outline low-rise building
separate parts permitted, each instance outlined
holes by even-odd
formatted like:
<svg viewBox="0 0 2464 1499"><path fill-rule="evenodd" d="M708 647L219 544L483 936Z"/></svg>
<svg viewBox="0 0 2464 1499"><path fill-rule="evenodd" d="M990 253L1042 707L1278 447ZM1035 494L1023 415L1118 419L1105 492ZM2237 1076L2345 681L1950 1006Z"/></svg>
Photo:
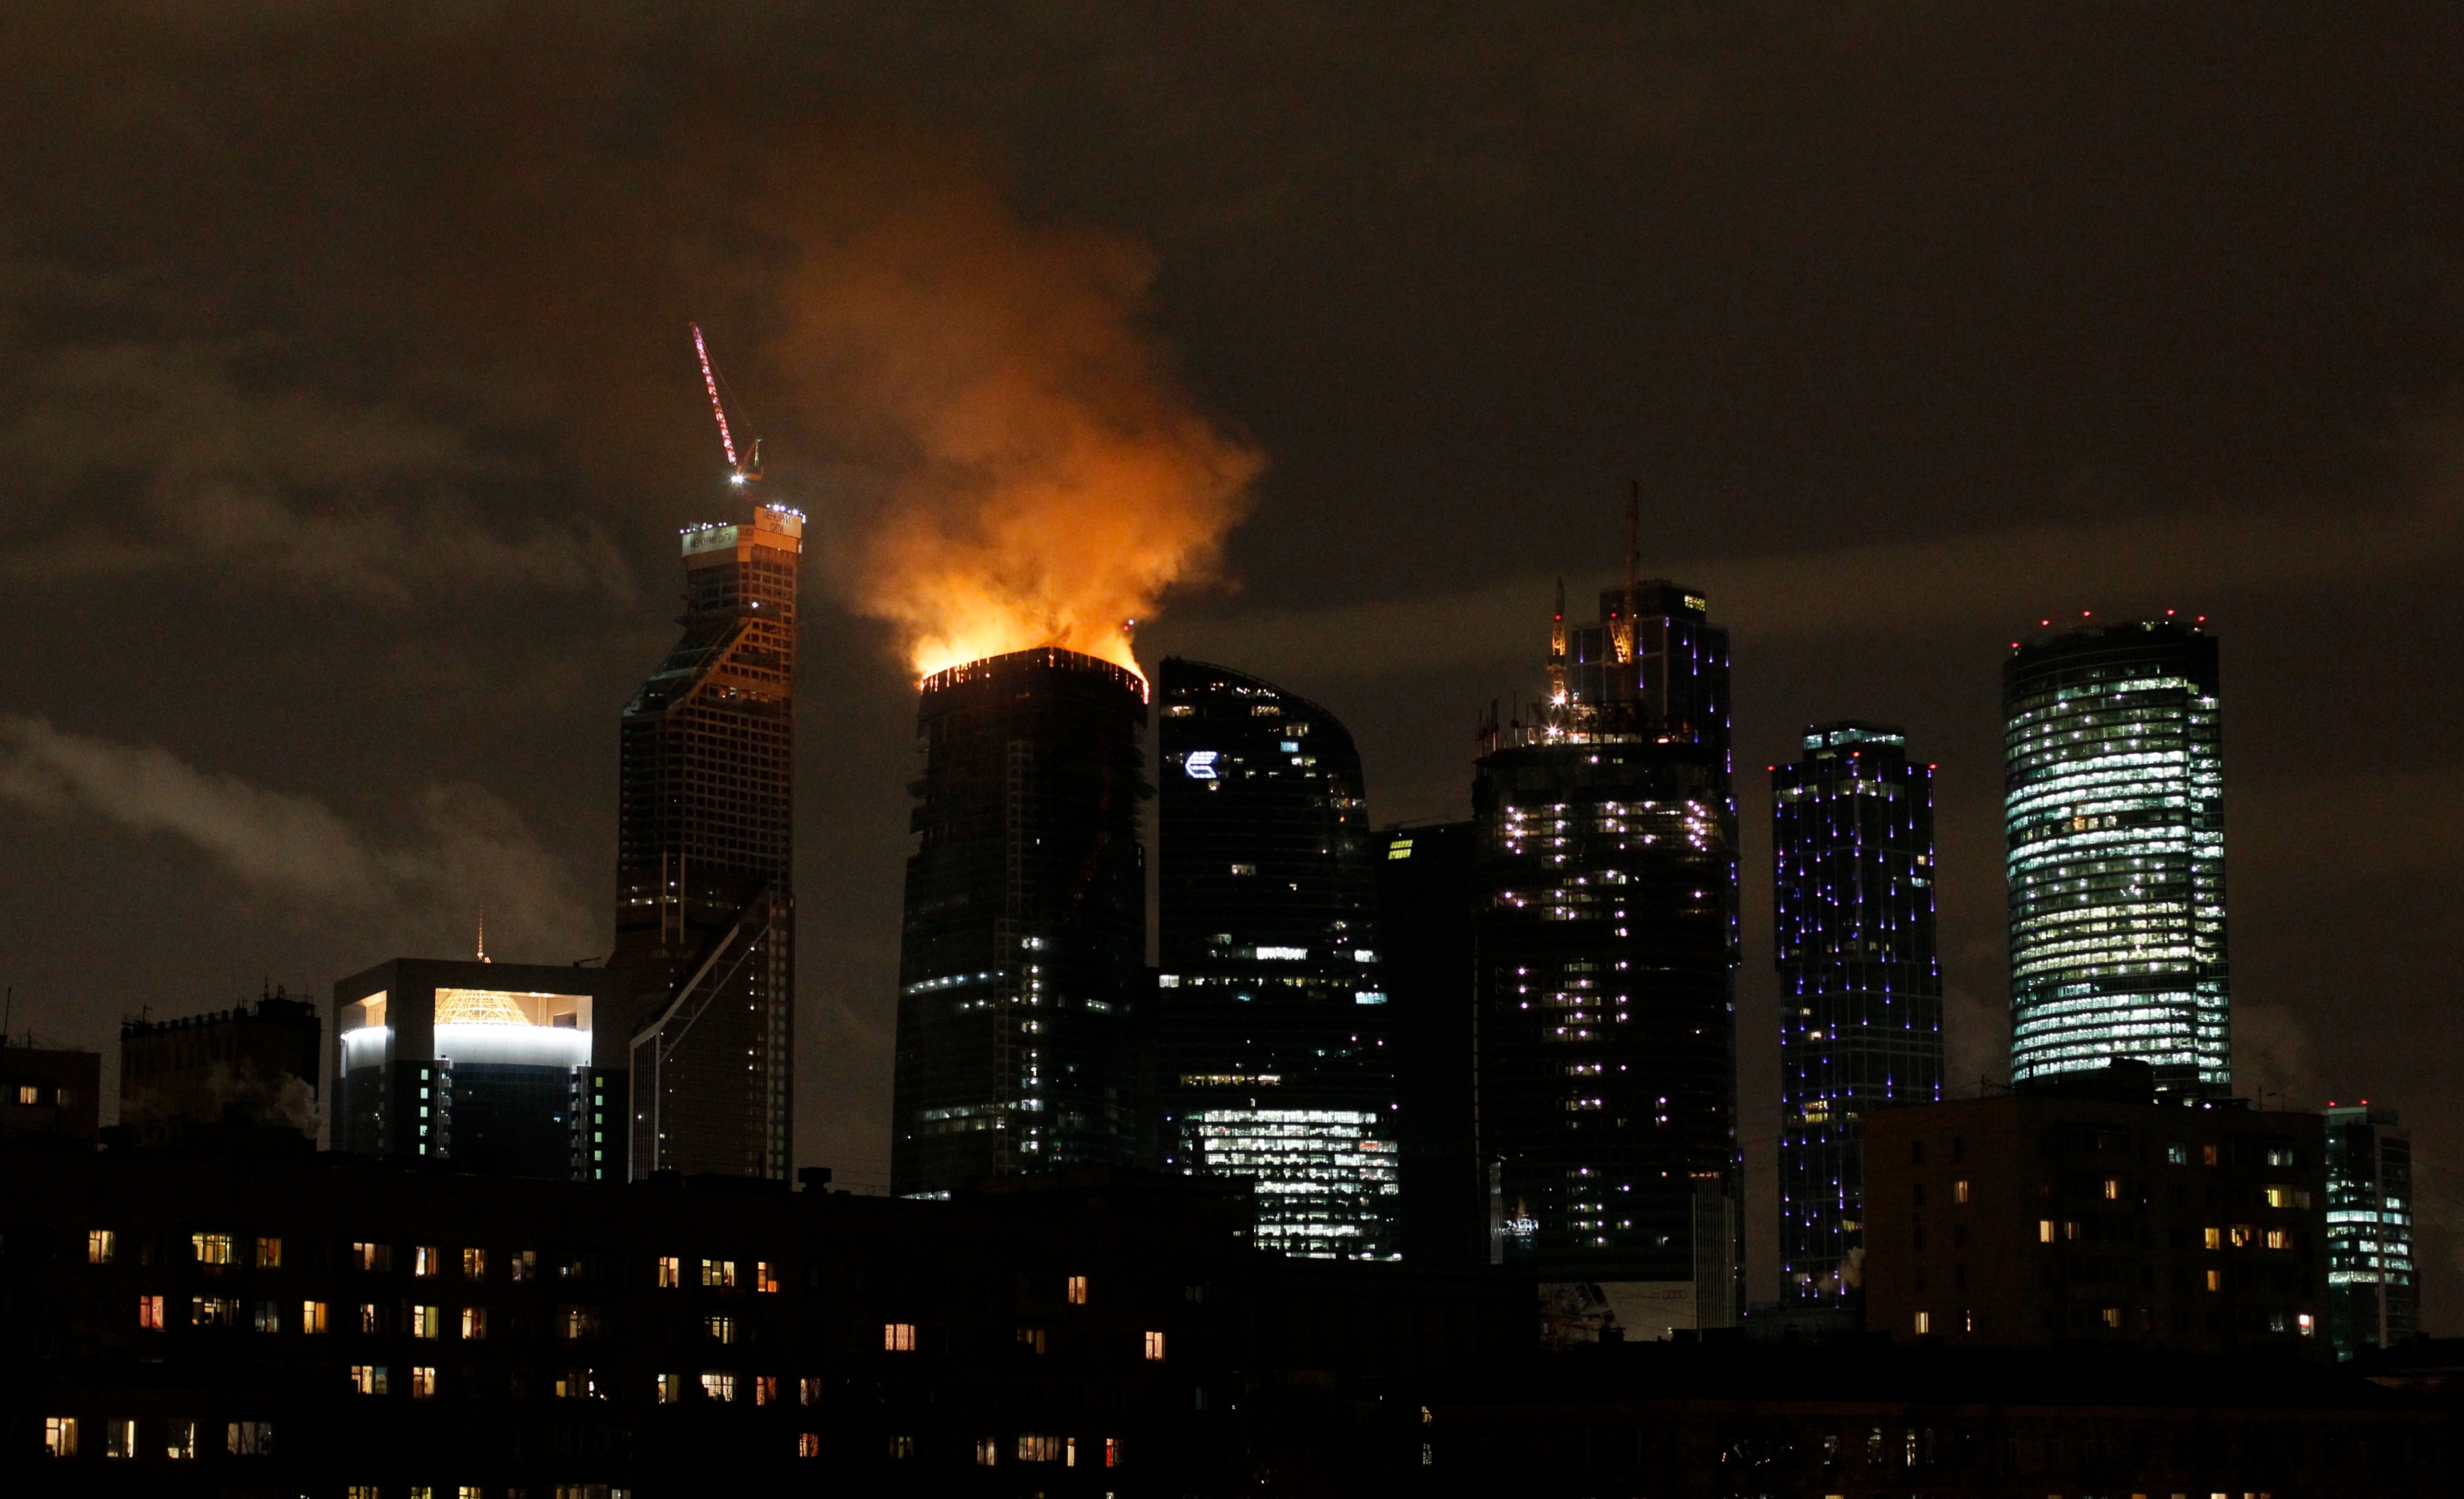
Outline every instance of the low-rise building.
<svg viewBox="0 0 2464 1499"><path fill-rule="evenodd" d="M96 1052L33 1047L0 1036L0 1138L33 1137L93 1146L99 1137L100 1054Z"/></svg>
<svg viewBox="0 0 2464 1499"><path fill-rule="evenodd" d="M322 1026L314 1002L269 992L253 1008L245 1003L230 1010L161 1020L129 1018L121 1023L120 1122L130 1144L168 1146L194 1129L274 1129L312 1138L318 1134Z"/></svg>
<svg viewBox="0 0 2464 1499"><path fill-rule="evenodd" d="M2124 1062L2096 1072L2057 1074L2008 1095L1876 1112L1866 1117L1867 1327L1898 1338L2008 1347L2083 1339L2216 1351L2276 1345L2328 1356L2325 1138L2321 1115L2255 1111L2239 1101L2185 1097L2158 1103L2146 1065Z"/></svg>

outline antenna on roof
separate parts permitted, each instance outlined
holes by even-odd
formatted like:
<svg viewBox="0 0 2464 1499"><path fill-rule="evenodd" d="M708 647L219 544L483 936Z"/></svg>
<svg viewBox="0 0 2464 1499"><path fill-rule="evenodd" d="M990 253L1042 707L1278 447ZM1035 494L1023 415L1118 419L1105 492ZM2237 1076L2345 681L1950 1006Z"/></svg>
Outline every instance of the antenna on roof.
<svg viewBox="0 0 2464 1499"><path fill-rule="evenodd" d="M1639 563L1639 480L1630 480L1628 518L1629 544L1626 556L1622 611L1617 636L1621 663L1632 663L1636 657L1636 628L1635 625Z"/></svg>
<svg viewBox="0 0 2464 1499"><path fill-rule="evenodd" d="M478 910L477 920L476 960L483 963L492 962L485 950L485 929L484 907Z"/></svg>

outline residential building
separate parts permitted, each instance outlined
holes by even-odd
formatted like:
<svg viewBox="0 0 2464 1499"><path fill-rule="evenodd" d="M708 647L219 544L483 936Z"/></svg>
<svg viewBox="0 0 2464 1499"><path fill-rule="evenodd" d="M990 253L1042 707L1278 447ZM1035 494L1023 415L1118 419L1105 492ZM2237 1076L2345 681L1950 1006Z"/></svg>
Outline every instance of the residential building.
<svg viewBox="0 0 2464 1499"><path fill-rule="evenodd" d="M1478 1149L1475 912L1477 908L1477 827L1463 820L1390 827L1373 841L1390 1030L1396 1058L1400 1149L1397 1248L1407 1262L1442 1265L1485 1265L1490 1258L1488 1190Z"/></svg>
<svg viewBox="0 0 2464 1499"><path fill-rule="evenodd" d="M323 1051L321 1020L312 1000L269 992L253 1008L245 1002L230 1010L161 1020L140 1018L121 1021L120 1123L130 1143L162 1147L199 1128L272 1129L314 1139L320 1130L319 1092Z"/></svg>
<svg viewBox="0 0 2464 1499"><path fill-rule="evenodd" d="M2325 1112L2327 1183L2326 1223L2331 1336L2339 1358L2351 1358L2369 1350L2391 1348L2420 1334L2419 1277L2414 1260L2411 1141L2394 1110L2370 1107L2365 1100L2358 1105L2329 1105Z"/></svg>
<svg viewBox="0 0 2464 1499"><path fill-rule="evenodd" d="M2231 1088L2218 643L2199 628L2169 619L2056 631L2015 647L2003 668L2009 910L2013 1031L2011 1072L2014 1081L2101 1066L2115 1056L2149 1062L2161 1090L2222 1097Z"/></svg>
<svg viewBox="0 0 2464 1499"><path fill-rule="evenodd" d="M622 716L615 945L608 967L627 976L636 991L619 1026L629 1039L621 1082L629 1094L628 1168L636 1176L666 1170L785 1179L790 1164L794 998L793 740L797 587L803 516L781 505L757 501L744 522L693 526L681 535L686 591L679 641L627 705Z"/></svg>
<svg viewBox="0 0 2464 1499"><path fill-rule="evenodd" d="M0 1138L38 1138L92 1148L99 1140L100 1053L32 1045L31 1038L14 1040L0 1034Z"/></svg>
<svg viewBox="0 0 2464 1499"><path fill-rule="evenodd" d="M623 1180L625 1034L601 1023L631 994L626 976L601 968L403 958L339 981L334 988L335 1089L332 1149L350 1155L393 1162L423 1162L481 1174L585 1180Z"/></svg>
<svg viewBox="0 0 2464 1499"><path fill-rule="evenodd" d="M2125 1060L2095 1072L2062 1072L2004 1095L1878 1111L1865 1116L1866 1327L1898 1339L2008 1347L2084 1340L2212 1352L2271 1349L2328 1357L2325 1133L2320 1114L2255 1111L2242 1101L2160 1093L2148 1065Z"/></svg>
<svg viewBox="0 0 2464 1499"><path fill-rule="evenodd" d="M1799 762L1772 767L1775 957L1780 981L1780 1287L1782 1314L1837 1313L1843 1325L1855 1325L1862 1272L1862 1116L1874 1109L1940 1100L1944 1067L1942 990L1936 946L1932 766L1908 761L1902 731L1878 725L1840 721L1808 728Z"/></svg>
<svg viewBox="0 0 2464 1499"><path fill-rule="evenodd" d="M1145 866L1138 823L1147 786L1141 742L1147 713L1147 684L1135 672L1089 655L1047 647L948 668L922 682L917 715L924 767L913 784L915 849L908 861L899 981L891 1158L892 1189L901 1196L942 1196L981 1179L1152 1159L1153 1132L1137 1051L1145 983Z"/></svg>
<svg viewBox="0 0 2464 1499"><path fill-rule="evenodd" d="M1630 563L1626 585L1602 591L1597 623L1570 628L1561 598L1551 635L1549 696L1530 720L1486 725L1472 797L1479 840L1478 981L1481 1150L1490 1168L1497 1257L1550 1281L1597 1290L1629 1332L1733 1323L1739 1281L1734 969L1738 959L1736 827L1730 768L1727 631L1708 623L1702 595L1671 582L1636 580Z"/></svg>
<svg viewBox="0 0 2464 1499"><path fill-rule="evenodd" d="M1323 707L1242 672L1170 657L1158 667L1158 968L1155 1004L1161 1147L1168 1169L1252 1181L1259 1246L1301 1257L1390 1259L1396 1255L1400 1157L1395 1064L1378 930L1377 891L1360 760L1346 727Z"/></svg>

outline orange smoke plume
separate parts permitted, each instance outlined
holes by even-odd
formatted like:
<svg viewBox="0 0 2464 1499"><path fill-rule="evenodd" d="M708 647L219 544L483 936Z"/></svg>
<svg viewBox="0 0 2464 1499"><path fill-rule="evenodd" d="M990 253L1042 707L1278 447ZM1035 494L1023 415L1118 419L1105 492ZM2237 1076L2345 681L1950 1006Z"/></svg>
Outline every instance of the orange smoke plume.
<svg viewBox="0 0 2464 1499"><path fill-rule="evenodd" d="M869 512L853 529L848 584L857 606L896 625L916 673L1015 650L1053 644L1136 669L1127 627L1151 616L1173 584L1207 581L1264 460L1255 449L1201 413L1139 320L1155 267L1144 248L1110 234L1023 225L981 187L944 186L803 246L788 298L783 360L845 405L833 415L884 476Z"/></svg>

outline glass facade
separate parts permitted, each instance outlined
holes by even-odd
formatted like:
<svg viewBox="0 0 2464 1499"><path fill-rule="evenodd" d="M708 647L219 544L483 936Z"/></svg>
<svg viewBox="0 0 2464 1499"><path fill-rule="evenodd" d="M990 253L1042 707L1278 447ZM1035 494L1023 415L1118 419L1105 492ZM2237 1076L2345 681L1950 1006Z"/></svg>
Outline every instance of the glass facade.
<svg viewBox="0 0 2464 1499"><path fill-rule="evenodd" d="M925 757L911 825L918 842L907 864L893 1097L892 1190L902 1196L943 1196L980 1179L1151 1159L1134 1047L1144 980L1146 900L1139 815L1147 788L1140 742L1147 714L1145 681L1110 661L1045 647L956 666L922 682L917 718Z"/></svg>
<svg viewBox="0 0 2464 1499"><path fill-rule="evenodd" d="M1808 729L1800 762L1772 767L1775 957L1780 981L1782 1129L1779 1151L1781 1299L1791 1310L1856 1307L1861 1284L1864 1219L1861 1117L1874 1108L1940 1101L1944 1066L1942 994L1936 943L1932 767L1908 763L1903 733L1872 724L1835 723Z"/></svg>
<svg viewBox="0 0 2464 1499"><path fill-rule="evenodd" d="M1400 1169L1396 1091L1377 924L1376 885L1359 760L1347 729L1322 707L1242 672L1201 663L1167 658L1157 672L1160 722L1157 1025L1165 1161L1175 1170L1248 1178L1256 1187L1256 1241L1261 1247L1306 1257L1394 1258Z"/></svg>
<svg viewBox="0 0 2464 1499"><path fill-rule="evenodd" d="M1479 1161L1476 1120L1477 1023L1475 1002L1476 825L1466 820L1397 826L1382 831L1372 845L1378 890L1381 952L1400 1109L1400 1205L1397 1240L1403 1258L1417 1263L1485 1264L1490 1256L1487 1181Z"/></svg>
<svg viewBox="0 0 2464 1499"><path fill-rule="evenodd" d="M2220 1096L2230 1092L2221 738L2216 641L2192 627L2154 621L2061 631L2018 647L2004 665L2007 866L2013 1029L2013 1080L2099 1067L2116 1056L2146 1061L2165 1091Z"/></svg>
<svg viewBox="0 0 2464 1499"><path fill-rule="evenodd" d="M1488 723L1475 777L1481 1150L1491 1173L1496 1256L1558 1280L1695 1282L1704 1326L1734 1318L1738 1163L1733 987L1737 958L1736 821L1730 782L1727 633L1708 623L1701 595L1656 580L1604 592L1597 625L1569 628L1561 601L1551 642L1549 697L1527 722Z"/></svg>
<svg viewBox="0 0 2464 1499"><path fill-rule="evenodd" d="M792 824L794 644L803 516L781 506L757 504L747 523L694 526L681 538L687 587L680 640L625 710L621 726L618 897L612 968L631 978L638 995L628 1058L630 1175L665 1170L784 1179L791 1154L794 960Z"/></svg>
<svg viewBox="0 0 2464 1499"><path fill-rule="evenodd" d="M2325 1110L2330 1331L2338 1357L2346 1359L2367 1349L2390 1347L2414 1335L2419 1328L2419 1290L2413 1252L2410 1137L2392 1110L2331 1105Z"/></svg>

